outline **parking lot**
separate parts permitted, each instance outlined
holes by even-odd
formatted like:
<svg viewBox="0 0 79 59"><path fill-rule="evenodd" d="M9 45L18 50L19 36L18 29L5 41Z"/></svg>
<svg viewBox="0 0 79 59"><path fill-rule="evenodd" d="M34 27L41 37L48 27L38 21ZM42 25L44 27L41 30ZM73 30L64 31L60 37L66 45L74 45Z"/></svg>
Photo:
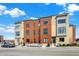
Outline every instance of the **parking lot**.
<svg viewBox="0 0 79 59"><path fill-rule="evenodd" d="M33 47L27 47L29 48L25 47L21 48L23 47L17 47L15 48L0 48L0 56L79 56L79 47L59 47L49 48L51 47L46 48L42 48L36 47L37 48Z"/></svg>

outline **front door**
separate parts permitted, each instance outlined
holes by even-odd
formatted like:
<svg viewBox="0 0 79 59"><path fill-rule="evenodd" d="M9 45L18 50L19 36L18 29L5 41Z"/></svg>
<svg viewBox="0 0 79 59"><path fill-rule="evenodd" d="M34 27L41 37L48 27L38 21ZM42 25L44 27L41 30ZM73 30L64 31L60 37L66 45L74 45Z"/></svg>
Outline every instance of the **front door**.
<svg viewBox="0 0 79 59"><path fill-rule="evenodd" d="M55 46L56 44L56 37L52 37L52 42Z"/></svg>
<svg viewBox="0 0 79 59"><path fill-rule="evenodd" d="M26 43L30 43L29 38L28 40L27 38Z"/></svg>

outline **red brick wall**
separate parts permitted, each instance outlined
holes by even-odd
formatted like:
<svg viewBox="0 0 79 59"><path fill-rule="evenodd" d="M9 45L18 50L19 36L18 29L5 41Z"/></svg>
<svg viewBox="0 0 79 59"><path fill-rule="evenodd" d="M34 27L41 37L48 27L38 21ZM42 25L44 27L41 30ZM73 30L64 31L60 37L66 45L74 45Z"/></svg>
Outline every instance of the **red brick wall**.
<svg viewBox="0 0 79 59"><path fill-rule="evenodd" d="M39 38L41 43L45 43L43 41L44 38L48 38L48 40L47 44L50 43L51 39L51 18L50 17L48 18L42 18L39 20L33 21L34 20L25 21L24 24L24 43L26 44L27 43L26 40L29 39L30 41L30 43L34 43L34 39L36 39L36 43L38 43L39 42ZM48 28L48 34L46 35L43 34L43 30L44 28ZM28 39L28 37L27 35L26 37L26 30L30 30L30 35ZM42 24L45 22L43 21L48 21L48 24L46 25ZM39 22L40 21L40 37L39 34L39 25L38 27ZM28 24L29 22L30 26L29 29L28 27L27 29L26 24ZM33 34L34 29L36 31L36 35L34 37L34 32ZM35 25L37 27L34 27L34 23Z"/></svg>
<svg viewBox="0 0 79 59"><path fill-rule="evenodd" d="M42 18L44 19L40 19L40 33L41 31L40 36L41 43L45 43L43 41L44 38L48 38L48 40L47 44L50 43L51 39L51 18ZM44 28L48 28L48 34L46 35L43 34L43 30ZM42 24L45 22L43 21L48 21L48 24L46 25Z"/></svg>
<svg viewBox="0 0 79 59"><path fill-rule="evenodd" d="M30 43L34 43L34 39L36 39L36 43L38 43L39 35L38 34L39 26L38 28L39 20L35 21L31 20L27 21L26 21L24 25L25 25L24 28L25 26L24 34L25 32L24 36L24 40L26 44L26 39L29 39L30 41ZM29 30L30 32L30 36L28 36L30 37L26 36L26 30ZM29 22L30 26L29 29L28 27L27 29L26 24L28 24ZM34 37L33 31L35 30L36 31L36 35ZM35 25L37 27L34 27L34 23Z"/></svg>
<svg viewBox="0 0 79 59"><path fill-rule="evenodd" d="M73 44L76 43L75 31L75 28L74 25L72 30L73 36L72 34L73 39L71 40L73 40Z"/></svg>

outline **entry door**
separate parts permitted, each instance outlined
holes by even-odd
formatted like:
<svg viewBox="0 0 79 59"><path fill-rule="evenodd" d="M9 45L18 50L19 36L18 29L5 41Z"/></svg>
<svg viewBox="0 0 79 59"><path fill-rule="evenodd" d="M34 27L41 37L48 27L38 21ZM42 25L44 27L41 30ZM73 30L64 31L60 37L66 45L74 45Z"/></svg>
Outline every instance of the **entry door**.
<svg viewBox="0 0 79 59"><path fill-rule="evenodd" d="M52 37L52 42L55 46L56 42L56 37Z"/></svg>
<svg viewBox="0 0 79 59"><path fill-rule="evenodd" d="M26 42L29 43L30 43L29 39L27 39Z"/></svg>

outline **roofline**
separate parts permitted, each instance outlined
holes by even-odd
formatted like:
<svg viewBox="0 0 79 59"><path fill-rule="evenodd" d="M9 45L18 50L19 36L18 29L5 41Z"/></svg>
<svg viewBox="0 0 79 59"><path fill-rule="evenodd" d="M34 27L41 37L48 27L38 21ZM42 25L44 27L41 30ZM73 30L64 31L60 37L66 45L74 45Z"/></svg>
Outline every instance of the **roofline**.
<svg viewBox="0 0 79 59"><path fill-rule="evenodd" d="M70 25L68 26L76 29L76 25Z"/></svg>
<svg viewBox="0 0 79 59"><path fill-rule="evenodd" d="M21 22L15 22L15 24L21 24Z"/></svg>
<svg viewBox="0 0 79 59"><path fill-rule="evenodd" d="M35 21L45 18L49 18L53 16L60 17L61 16L65 16L69 14L70 13L65 13L61 14L57 14L48 16L37 18L39 19L34 19L22 20L23 22L28 21ZM17 22L14 24L20 24L22 22Z"/></svg>
<svg viewBox="0 0 79 59"><path fill-rule="evenodd" d="M72 27L76 27L76 25L71 24L68 26Z"/></svg>

